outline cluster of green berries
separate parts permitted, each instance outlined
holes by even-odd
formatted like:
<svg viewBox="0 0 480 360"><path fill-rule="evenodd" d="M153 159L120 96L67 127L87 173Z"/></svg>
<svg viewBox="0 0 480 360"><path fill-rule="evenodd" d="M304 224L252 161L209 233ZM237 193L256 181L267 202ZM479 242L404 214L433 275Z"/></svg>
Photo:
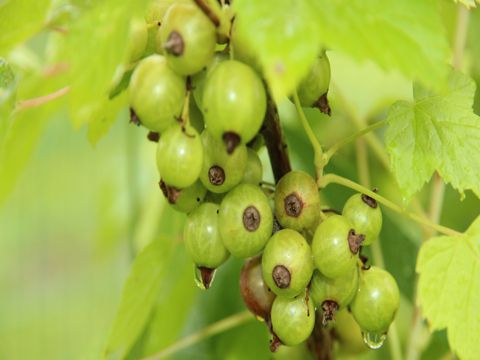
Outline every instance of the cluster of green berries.
<svg viewBox="0 0 480 360"><path fill-rule="evenodd" d="M305 341L313 330L317 311L324 327L334 319L335 312L348 307L364 332L382 334L386 332L398 307L399 294L395 281L386 271L373 267L368 269L358 260L361 246L369 245L378 238L382 221L381 211L374 200L361 194L355 195L347 201L342 215L322 212L317 184L311 176L301 171L291 171L283 176L273 190L262 186L263 168L257 150L262 144L261 129L267 109L267 92L255 62L232 27L231 39L221 36L211 19L192 1L154 1L147 17L147 23L156 25L148 30L145 24L132 26L131 62L139 60L130 79L129 92L133 119L151 131L151 139L157 140L157 167L161 177L160 188L173 209L188 214L183 234L185 245L194 262L201 285L208 289L216 271L231 255L246 260L240 279L242 297L247 307L258 317L265 320L274 337L272 349L278 344L295 345ZM297 90L302 106L316 106L329 113L326 97L330 80L330 66L326 54L322 53Z"/></svg>

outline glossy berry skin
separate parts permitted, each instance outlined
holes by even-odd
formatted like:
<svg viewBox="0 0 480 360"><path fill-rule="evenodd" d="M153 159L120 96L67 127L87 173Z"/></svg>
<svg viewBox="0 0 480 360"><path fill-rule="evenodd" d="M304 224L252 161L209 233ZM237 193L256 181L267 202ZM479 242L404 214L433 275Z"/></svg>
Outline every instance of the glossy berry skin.
<svg viewBox="0 0 480 360"><path fill-rule="evenodd" d="M248 309L255 315L263 319L269 319L272 305L276 295L268 288L263 279L261 263L261 255L253 258L246 260L240 272L240 292L244 302Z"/></svg>
<svg viewBox="0 0 480 360"><path fill-rule="evenodd" d="M182 127L178 124L174 124L163 133L159 140L157 148L157 166L160 174L165 183L180 189L191 186L199 177L203 162L203 146L198 133L193 127L187 126Z"/></svg>
<svg viewBox="0 0 480 360"><path fill-rule="evenodd" d="M148 37L147 27L145 21L137 19L134 19L130 25L130 34L128 50L128 57L130 62L134 62L140 59L144 53L146 49L147 45Z"/></svg>
<svg viewBox="0 0 480 360"><path fill-rule="evenodd" d="M202 203L204 199L206 194L206 189L198 179L194 184L186 188L182 189L177 189L173 187L166 185L163 181L160 183L160 187L164 195L171 206L177 211L185 213L189 213L198 207Z"/></svg>
<svg viewBox="0 0 480 360"><path fill-rule="evenodd" d="M215 269L225 262L230 255L222 243L218 229L218 205L210 203L204 203L188 215L184 229L184 240L186 248L195 263L198 267L205 267L211 269Z"/></svg>
<svg viewBox="0 0 480 360"><path fill-rule="evenodd" d="M365 239L362 244L364 246L369 245L375 241L380 233L382 225L382 213L380 208L376 201L361 194L355 194L348 199L343 208L343 215L350 220L353 225L356 232L364 235Z"/></svg>
<svg viewBox="0 0 480 360"><path fill-rule="evenodd" d="M251 184L240 184L228 193L221 202L219 214L219 229L224 245L231 254L237 257L244 258L251 257L259 253L264 247L271 235L273 226L273 215L267 197L259 187Z"/></svg>
<svg viewBox="0 0 480 360"><path fill-rule="evenodd" d="M382 334L387 332L389 326L393 320L396 312L399 306L399 290L396 281L389 272L377 267L373 266L366 270L361 270L358 290L350 306L352 314L363 332L380 333Z"/></svg>
<svg viewBox="0 0 480 360"><path fill-rule="evenodd" d="M169 66L177 73L183 75L191 75L196 73L206 66L212 59L215 50L216 40L216 32L215 27L212 23L199 7L191 3L181 3L177 4L173 4L167 11L163 19L160 29L160 37Z"/></svg>
<svg viewBox="0 0 480 360"><path fill-rule="evenodd" d="M345 276L353 271L358 257L350 250L349 243L349 234L353 227L349 220L340 215L333 215L324 220L316 229L312 243L312 249L315 266L324 276L333 279L338 277Z"/></svg>
<svg viewBox="0 0 480 360"><path fill-rule="evenodd" d="M317 270L314 272L311 283L310 291L310 295L316 307L321 308L324 301L334 301L337 305L339 310L345 308L352 300L355 295L358 288L358 267L353 267L352 272L340 277L334 279L330 279L324 276Z"/></svg>
<svg viewBox="0 0 480 360"><path fill-rule="evenodd" d="M228 154L223 144L217 140L205 129L201 135L201 139L204 151L204 159L200 175L200 179L205 187L210 191L214 193L224 193L230 190L241 182L247 162L247 150L244 145L240 145L234 150L232 154Z"/></svg>
<svg viewBox="0 0 480 360"><path fill-rule="evenodd" d="M264 280L272 291L279 296L290 298L297 296L304 290L310 281L313 271L312 253L309 245L303 236L299 233L290 229L284 229L275 233L268 242L264 250L262 258L262 268Z"/></svg>
<svg viewBox="0 0 480 360"><path fill-rule="evenodd" d="M260 159L256 151L250 148L247 148L247 163L242 181L242 183L247 183L257 185L259 185L262 180L263 176L263 167Z"/></svg>
<svg viewBox="0 0 480 360"><path fill-rule="evenodd" d="M205 85L203 97L203 113L205 117L205 122L207 127L217 140L224 140L228 134L233 134L238 137L241 143L246 143L252 139L256 135L260 128L263 121L266 110L266 93L262 82L260 78L251 68L244 64L233 60L229 60L219 63L208 77Z"/></svg>
<svg viewBox="0 0 480 360"><path fill-rule="evenodd" d="M201 111L203 111L203 97L206 80L216 67L219 64L224 61L229 59L228 53L222 52L216 52L213 58L209 64L203 69L192 77L193 91L193 95L196 103Z"/></svg>
<svg viewBox="0 0 480 360"><path fill-rule="evenodd" d="M290 346L298 345L306 340L310 335L313 329L315 322L315 314L313 305L311 301L306 302L305 292L303 292L296 297L292 299L279 296L276 297L272 305L271 316L272 327L273 331L283 344Z"/></svg>
<svg viewBox="0 0 480 360"><path fill-rule="evenodd" d="M177 118L181 113L184 101L185 89L185 78L176 74L167 66L165 58L160 55L151 55L140 62L133 73L129 87L130 104L143 125L150 130L160 133L164 131L171 125L175 123Z"/></svg>
<svg viewBox="0 0 480 360"><path fill-rule="evenodd" d="M298 95L301 105L308 107L313 106L318 99L324 94L328 92L330 81L331 72L330 69L330 64L327 56L325 53L317 58L310 70L309 73L300 84L297 90Z"/></svg>
<svg viewBox="0 0 480 360"><path fill-rule="evenodd" d="M301 171L291 171L282 177L277 185L275 195L275 214L280 224L284 227L293 229L299 231L313 227L318 222L319 216L321 210L320 205L320 200L317 186L314 179L306 173Z"/></svg>

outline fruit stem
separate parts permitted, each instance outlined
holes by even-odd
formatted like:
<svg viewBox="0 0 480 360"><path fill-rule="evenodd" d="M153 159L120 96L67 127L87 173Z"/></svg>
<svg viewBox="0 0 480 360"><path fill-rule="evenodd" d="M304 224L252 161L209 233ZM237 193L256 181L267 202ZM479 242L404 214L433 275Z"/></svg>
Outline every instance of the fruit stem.
<svg viewBox="0 0 480 360"><path fill-rule="evenodd" d="M210 337L236 327L254 319L252 315L249 311L245 311L230 316L216 322L198 331L179 340L168 347L157 353L144 358L142 360L157 360L167 358L180 351Z"/></svg>
<svg viewBox="0 0 480 360"><path fill-rule="evenodd" d="M220 19L215 12L208 3L210 1L200 0L194 0L195 3L210 20L215 26L215 27L219 27L220 25Z"/></svg>
<svg viewBox="0 0 480 360"><path fill-rule="evenodd" d="M324 188L331 183L335 183L349 188L369 196L390 209L399 213L422 225L427 226L443 234L450 236L458 236L462 235L461 233L449 228L435 223L418 215L412 213L398 205L363 186L348 179L335 174L327 174L318 180L318 184L319 188Z"/></svg>
<svg viewBox="0 0 480 360"><path fill-rule="evenodd" d="M291 167L287 151L287 146L283 138L278 111L275 102L268 93L267 95L267 111L265 117L264 124L261 131L266 143L269 156L274 177L276 183L287 173L291 171Z"/></svg>
<svg viewBox="0 0 480 360"><path fill-rule="evenodd" d="M325 165L325 160L323 152L322 147L314 133L303 111L297 92L295 91L293 94L294 103L300 121L314 149L314 161L317 175L317 179L320 179L323 173L323 169Z"/></svg>
<svg viewBox="0 0 480 360"><path fill-rule="evenodd" d="M376 122L368 126L357 132L350 135L331 146L325 153L325 162L327 163L336 152L341 148L346 145L355 140L359 137L372 131L378 128L385 126L387 123L387 117L386 119Z"/></svg>
<svg viewBox="0 0 480 360"><path fill-rule="evenodd" d="M190 96L191 92L190 77L188 77L187 80L186 92L184 101L183 110L182 108L181 122L184 127L190 124L189 113Z"/></svg>
<svg viewBox="0 0 480 360"><path fill-rule="evenodd" d="M42 96L30 99L20 101L17 105L15 111L20 111L29 108L40 106L49 102L57 99L69 93L71 87L67 86L52 93Z"/></svg>

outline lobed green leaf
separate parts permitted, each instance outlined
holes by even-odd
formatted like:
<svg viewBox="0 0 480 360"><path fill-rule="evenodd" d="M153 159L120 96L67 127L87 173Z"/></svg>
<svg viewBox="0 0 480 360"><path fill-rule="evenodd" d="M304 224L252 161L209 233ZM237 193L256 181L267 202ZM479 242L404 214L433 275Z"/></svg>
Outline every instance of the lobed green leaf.
<svg viewBox="0 0 480 360"><path fill-rule="evenodd" d="M480 117L474 114L472 109L475 84L469 77L458 72L452 72L448 79L448 88L442 92L432 93L419 86L414 86L414 103L402 101L395 103L388 112L389 127L386 133L386 139L387 150L390 156L392 170L406 198L410 198L413 194L421 189L424 183L428 181L436 170L446 182L462 193L466 190L470 189L480 196Z"/></svg>
<svg viewBox="0 0 480 360"><path fill-rule="evenodd" d="M9 51L16 45L23 42L42 29L46 22L46 16L51 4L51 0L8 0L0 4L0 35L0 54L5 54Z"/></svg>
<svg viewBox="0 0 480 360"><path fill-rule="evenodd" d="M478 340L480 333L480 309L478 305L480 301L480 217L478 217L463 236L453 237L444 236L432 238L421 247L417 262L417 270L419 274L418 293L418 301L424 315L428 320L432 330L447 329L448 339L452 350L458 354L459 358L469 360L477 359L480 351L480 344Z"/></svg>
<svg viewBox="0 0 480 360"><path fill-rule="evenodd" d="M287 0L269 0L261 1L235 0L234 5L236 14L235 27L236 36L242 40L242 45L249 50L243 50L255 55L254 61L258 63L268 83L274 97L278 99L293 92L298 84L307 73L315 58L321 50L320 35L318 31L317 18L313 15L311 7L307 1Z"/></svg>
<svg viewBox="0 0 480 360"><path fill-rule="evenodd" d="M415 79L432 88L438 88L448 74L447 61L449 57L449 49L444 30L435 0L429 0L419 1L415 0L393 1L357 0L310 0L316 10L317 20L322 41L331 49L341 51L360 61L370 59L385 69L390 70L398 70L409 78Z"/></svg>

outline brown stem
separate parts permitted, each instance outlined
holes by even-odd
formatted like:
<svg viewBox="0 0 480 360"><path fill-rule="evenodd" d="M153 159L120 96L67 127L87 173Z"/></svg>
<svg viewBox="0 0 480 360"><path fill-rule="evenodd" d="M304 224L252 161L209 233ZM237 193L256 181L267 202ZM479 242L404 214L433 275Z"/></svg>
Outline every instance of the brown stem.
<svg viewBox="0 0 480 360"><path fill-rule="evenodd" d="M334 340L330 329L327 329L322 326L322 321L317 317L314 329L312 333L307 341L307 345L311 353L316 360L333 360L333 342Z"/></svg>
<svg viewBox="0 0 480 360"><path fill-rule="evenodd" d="M212 22L217 28L220 24L220 20L218 17L212 10L209 6L206 1L202 0L194 0L194 1L197 5Z"/></svg>
<svg viewBox="0 0 480 360"><path fill-rule="evenodd" d="M271 97L268 95L267 104L267 110L262 131L268 151L275 181L278 182L282 176L291 171L291 167L287 151L287 146L283 138L278 111L276 105Z"/></svg>

